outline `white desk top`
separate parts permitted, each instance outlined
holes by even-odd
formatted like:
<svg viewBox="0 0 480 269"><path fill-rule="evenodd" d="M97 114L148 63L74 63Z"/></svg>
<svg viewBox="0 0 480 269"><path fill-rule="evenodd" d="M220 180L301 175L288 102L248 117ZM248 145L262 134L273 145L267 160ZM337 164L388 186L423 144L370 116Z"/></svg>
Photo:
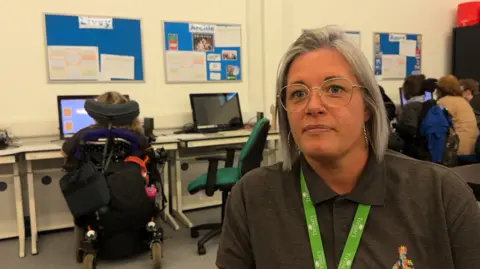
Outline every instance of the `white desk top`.
<svg viewBox="0 0 480 269"><path fill-rule="evenodd" d="M247 137L251 134L251 130L243 129L242 130L226 131L222 132L210 133L200 133L178 134L162 134L157 137L158 138L172 139L176 139L184 142L200 140L221 139L227 139L237 137ZM274 135L280 133L276 130L269 131L269 135Z"/></svg>
<svg viewBox="0 0 480 269"><path fill-rule="evenodd" d="M174 150L178 147L176 145L181 142L217 140L239 138L244 138L249 136L252 130L239 130L235 131L230 131L214 133L200 134L202 133L184 134L161 134L157 133L156 141L151 144L159 146L169 144L168 150ZM55 151L60 151L64 140L60 140L57 136L45 136L41 137L24 138L17 141L13 144L16 145L0 151L0 156L8 156L23 153L25 153ZM278 130L271 130L268 134L273 135L278 134Z"/></svg>

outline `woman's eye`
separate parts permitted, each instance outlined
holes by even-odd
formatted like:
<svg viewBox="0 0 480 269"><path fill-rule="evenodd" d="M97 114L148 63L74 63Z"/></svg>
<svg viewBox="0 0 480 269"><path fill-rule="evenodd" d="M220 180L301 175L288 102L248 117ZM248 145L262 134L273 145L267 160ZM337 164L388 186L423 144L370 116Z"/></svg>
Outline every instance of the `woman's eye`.
<svg viewBox="0 0 480 269"><path fill-rule="evenodd" d="M344 92L344 88L338 85L332 85L330 86L329 86L327 90L329 92L327 93L337 94L342 92L343 90Z"/></svg>
<svg viewBox="0 0 480 269"><path fill-rule="evenodd" d="M307 96L307 94L305 90L295 90L291 93L290 98L295 99L299 99L303 98Z"/></svg>

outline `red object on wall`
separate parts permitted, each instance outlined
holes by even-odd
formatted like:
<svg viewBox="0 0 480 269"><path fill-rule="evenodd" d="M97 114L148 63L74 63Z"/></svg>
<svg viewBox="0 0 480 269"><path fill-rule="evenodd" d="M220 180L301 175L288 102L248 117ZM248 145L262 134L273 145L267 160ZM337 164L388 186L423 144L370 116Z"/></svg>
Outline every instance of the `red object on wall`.
<svg viewBox="0 0 480 269"><path fill-rule="evenodd" d="M479 1L476 1L472 2L467 2L459 4L457 10L457 26L459 27L478 24L480 21L480 3Z"/></svg>

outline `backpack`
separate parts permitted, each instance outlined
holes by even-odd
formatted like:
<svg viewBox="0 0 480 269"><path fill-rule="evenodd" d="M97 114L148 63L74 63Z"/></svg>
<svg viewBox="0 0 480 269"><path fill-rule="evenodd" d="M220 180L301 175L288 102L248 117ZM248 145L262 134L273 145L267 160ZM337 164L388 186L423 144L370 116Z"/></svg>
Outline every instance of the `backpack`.
<svg viewBox="0 0 480 269"><path fill-rule="evenodd" d="M81 161L76 169L65 174L60 181L60 186L69 208L78 226L91 221L88 217L94 213L103 213L98 223L102 226L115 226L111 231L123 230L136 227L140 221L144 226L148 221L145 216L150 216L152 211L151 206L155 206L148 197L145 189L147 176L146 162L139 158L141 152L136 141L132 138L128 139L129 133L122 130L100 130L93 130L82 137L76 155ZM106 143L88 144L85 141L93 141L106 135L110 137ZM113 133L118 136L127 138L128 143L115 143L111 135Z"/></svg>
<svg viewBox="0 0 480 269"><path fill-rule="evenodd" d="M419 123L419 129L420 137L425 140L428 151L429 160L433 162L442 164L448 167L452 167L457 165L457 152L459 145L459 138L455 131L451 117L447 109L439 105L438 106L434 100L430 100L425 102L420 115Z"/></svg>

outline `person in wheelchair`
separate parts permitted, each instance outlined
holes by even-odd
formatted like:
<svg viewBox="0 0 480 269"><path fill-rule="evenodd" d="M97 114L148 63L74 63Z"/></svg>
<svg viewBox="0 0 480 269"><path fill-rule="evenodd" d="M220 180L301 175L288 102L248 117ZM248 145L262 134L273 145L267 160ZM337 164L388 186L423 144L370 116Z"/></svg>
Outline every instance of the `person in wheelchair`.
<svg viewBox="0 0 480 269"><path fill-rule="evenodd" d="M61 153L66 158L65 165L65 169L68 170L74 169L78 166L79 160L74 156L80 143L81 139L85 134L93 129L99 129L108 128L107 125L96 122L95 123L78 131L75 135L65 141L62 147ZM113 126L114 128L121 129L129 130L137 136L139 143L140 149L144 151L149 147L149 142L147 137L145 136L139 119L136 118L128 124L124 125L117 126ZM113 91L109 91L104 93L97 98L97 102L103 104L125 104L130 101L123 95L118 92Z"/></svg>
<svg viewBox="0 0 480 269"><path fill-rule="evenodd" d="M150 146L149 139L144 136L138 119L139 109L137 102L128 100L122 95L116 92L108 92L93 100L86 100L84 109L95 120L95 124L81 130L63 145L62 152L66 158L65 169L67 173L59 183L69 208L74 218L77 249L76 258L78 262L83 262L85 268L96 268L96 258L113 259L129 257L147 250L151 248L155 268L160 268L162 255L163 230L159 224L159 219L162 208L156 203L157 187L161 188L161 178L157 167L165 162Z"/></svg>

